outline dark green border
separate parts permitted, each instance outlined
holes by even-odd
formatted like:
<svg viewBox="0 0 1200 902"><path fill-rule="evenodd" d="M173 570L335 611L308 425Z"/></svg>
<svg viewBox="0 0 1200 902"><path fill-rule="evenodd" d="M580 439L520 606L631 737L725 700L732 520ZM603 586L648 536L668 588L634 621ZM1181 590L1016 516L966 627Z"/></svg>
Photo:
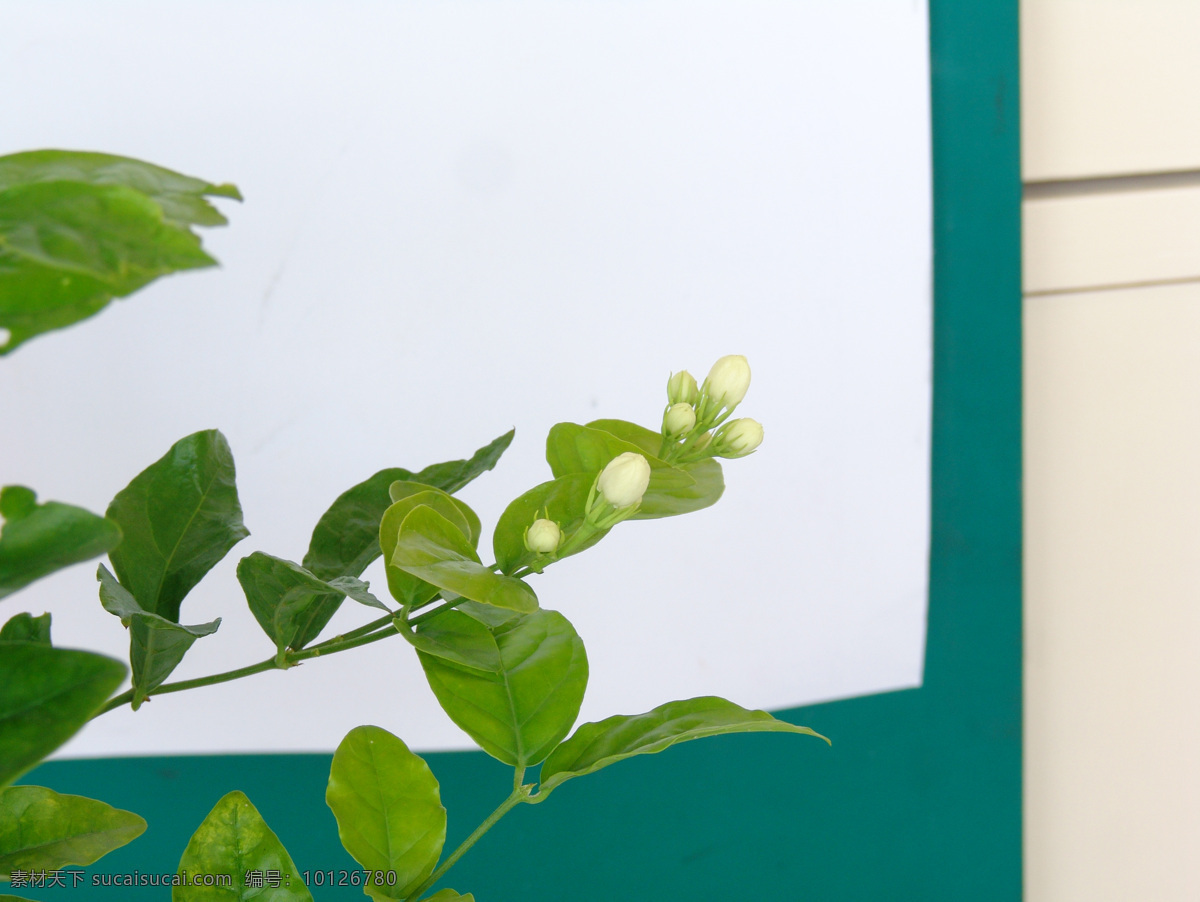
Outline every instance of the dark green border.
<svg viewBox="0 0 1200 902"><path fill-rule="evenodd" d="M737 736L682 746L664 755L635 759L564 788L543 807L516 810L455 869L453 884L487 902L744 899L1012 901L1021 897L1021 712L1020 293L1017 2L931 0L935 253L933 484L930 612L924 688L786 711L783 717L813 726L835 739L835 747L776 735ZM244 756L73 761L45 764L29 780L96 797L141 812L151 824L146 836L88 870L95 873L173 869L190 833L219 796L231 788L252 788L254 800L303 868L349 868L322 797L329 756ZM452 845L507 793L510 772L479 753L430 755L450 813ZM162 890L82 890L30 892L35 898L166 899ZM317 899L364 899L359 890L318 892Z"/></svg>

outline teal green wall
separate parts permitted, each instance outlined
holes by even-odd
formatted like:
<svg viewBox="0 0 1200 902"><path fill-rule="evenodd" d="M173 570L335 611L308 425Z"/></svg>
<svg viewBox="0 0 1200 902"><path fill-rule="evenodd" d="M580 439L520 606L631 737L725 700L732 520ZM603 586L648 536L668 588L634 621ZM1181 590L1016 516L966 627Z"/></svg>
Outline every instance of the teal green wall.
<svg viewBox="0 0 1200 902"><path fill-rule="evenodd" d="M797 709L781 715L832 736L834 747L781 735L734 736L681 746L662 755L635 759L564 787L542 806L517 809L455 868L452 885L487 902L767 898L955 902L1021 898L1021 712L1020 311L1017 2L931 0L935 245L933 484L930 612L924 688ZM90 872L173 870L191 832L222 793L245 788L303 869L353 867L337 842L335 825L323 801L328 755L162 758L57 762L39 768L26 781L96 797L143 814L151 826L142 838L91 867ZM452 847L509 792L511 773L479 752L430 755L451 819L448 847ZM37 899L164 899L163 890L79 890L27 892ZM326 890L317 899L364 898L358 889Z"/></svg>

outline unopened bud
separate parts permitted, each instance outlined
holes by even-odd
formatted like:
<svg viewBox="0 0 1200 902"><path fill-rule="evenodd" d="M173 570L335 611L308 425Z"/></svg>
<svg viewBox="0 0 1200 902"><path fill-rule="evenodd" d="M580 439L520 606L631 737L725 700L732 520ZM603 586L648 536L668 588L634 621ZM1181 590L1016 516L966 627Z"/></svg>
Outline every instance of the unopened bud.
<svg viewBox="0 0 1200 902"><path fill-rule="evenodd" d="M704 383L703 390L718 409L724 407L732 409L743 400L750 384L751 374L747 359L742 355L728 355L719 359L712 367Z"/></svg>
<svg viewBox="0 0 1200 902"><path fill-rule="evenodd" d="M554 521L539 517L525 532L524 539L526 548L530 551L541 554L547 554L556 551L562 541L562 533L560 528Z"/></svg>
<svg viewBox="0 0 1200 902"><path fill-rule="evenodd" d="M722 430L718 446L717 455L726 458L736 458L743 457L753 452L763 442L764 432L762 425L757 421L751 418L741 418L731 422Z"/></svg>
<svg viewBox="0 0 1200 902"><path fill-rule="evenodd" d="M673 405L684 403L694 406L699 396L699 390L695 378L686 370L672 374L669 379L667 388L669 404Z"/></svg>
<svg viewBox="0 0 1200 902"><path fill-rule="evenodd" d="M629 507L640 502L648 487L651 471L649 463L644 455L636 452L624 452L611 460L598 477L597 487L603 499L617 509Z"/></svg>
<svg viewBox="0 0 1200 902"><path fill-rule="evenodd" d="M687 435L694 428L696 421L696 413L691 404L680 402L670 406L666 412L663 425L664 433L671 437Z"/></svg>

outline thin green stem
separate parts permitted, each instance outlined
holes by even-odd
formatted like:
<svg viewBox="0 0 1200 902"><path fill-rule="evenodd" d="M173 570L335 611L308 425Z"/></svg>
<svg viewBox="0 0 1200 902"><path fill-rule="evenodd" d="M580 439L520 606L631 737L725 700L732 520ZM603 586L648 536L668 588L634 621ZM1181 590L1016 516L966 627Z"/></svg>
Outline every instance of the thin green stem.
<svg viewBox="0 0 1200 902"><path fill-rule="evenodd" d="M309 648L309 650L322 649L332 645L370 633L390 623L394 615L390 614L343 634L339 635Z"/></svg>
<svg viewBox="0 0 1200 902"><path fill-rule="evenodd" d="M404 902L410 902L419 898L421 894L431 887L489 830L509 811L527 799L531 786L517 786L506 800L481 823L430 876L415 891L405 898Z"/></svg>
<svg viewBox="0 0 1200 902"><path fill-rule="evenodd" d="M409 626L415 626L444 612L452 609L460 604L470 599L460 596L435 609L427 611L419 616L408 620Z"/></svg>
<svg viewBox="0 0 1200 902"><path fill-rule="evenodd" d="M375 632L339 642L335 641L324 645L286 654L289 665L318 657L336 653L365 645L397 634L397 630L392 624L392 617L386 618L387 626Z"/></svg>
<svg viewBox="0 0 1200 902"><path fill-rule="evenodd" d="M229 681L278 668L277 660L273 657L262 662L245 667L210 676L161 685L147 695L151 696L170 693ZM92 719L131 702L134 696L133 690L131 689L112 699L94 715Z"/></svg>
<svg viewBox="0 0 1200 902"><path fill-rule="evenodd" d="M204 677L164 684L147 693L148 697L222 683L274 669L284 669L302 661L332 654L371 643L397 634L390 615L366 627L387 626L383 629L362 636L363 627L346 636L340 636L314 647L297 652L287 652L286 663L281 665L276 656L249 666ZM94 715L92 719L131 702L135 696L131 689L111 699ZM350 638L355 633L360 634Z"/></svg>

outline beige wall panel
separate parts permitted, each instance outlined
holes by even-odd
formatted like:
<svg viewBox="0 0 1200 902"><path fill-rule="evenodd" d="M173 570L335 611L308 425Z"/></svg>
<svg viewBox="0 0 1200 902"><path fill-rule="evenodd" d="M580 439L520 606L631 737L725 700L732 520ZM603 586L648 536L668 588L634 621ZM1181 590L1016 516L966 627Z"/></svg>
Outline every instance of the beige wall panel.
<svg viewBox="0 0 1200 902"><path fill-rule="evenodd" d="M1024 0L1021 5L1023 167L1025 180L1062 179L1136 173L1200 169L1200 8L1196 0Z"/></svg>
<svg viewBox="0 0 1200 902"><path fill-rule="evenodd" d="M1200 186L1027 199L1024 204L1024 284L1026 293L1064 290L1200 277Z"/></svg>
<svg viewBox="0 0 1200 902"><path fill-rule="evenodd" d="M1194 902L1200 898L1200 722L1196 712L1200 691L1200 285L1173 286L1034 298L1025 301L1026 695L1026 897L1029 902Z"/></svg>

